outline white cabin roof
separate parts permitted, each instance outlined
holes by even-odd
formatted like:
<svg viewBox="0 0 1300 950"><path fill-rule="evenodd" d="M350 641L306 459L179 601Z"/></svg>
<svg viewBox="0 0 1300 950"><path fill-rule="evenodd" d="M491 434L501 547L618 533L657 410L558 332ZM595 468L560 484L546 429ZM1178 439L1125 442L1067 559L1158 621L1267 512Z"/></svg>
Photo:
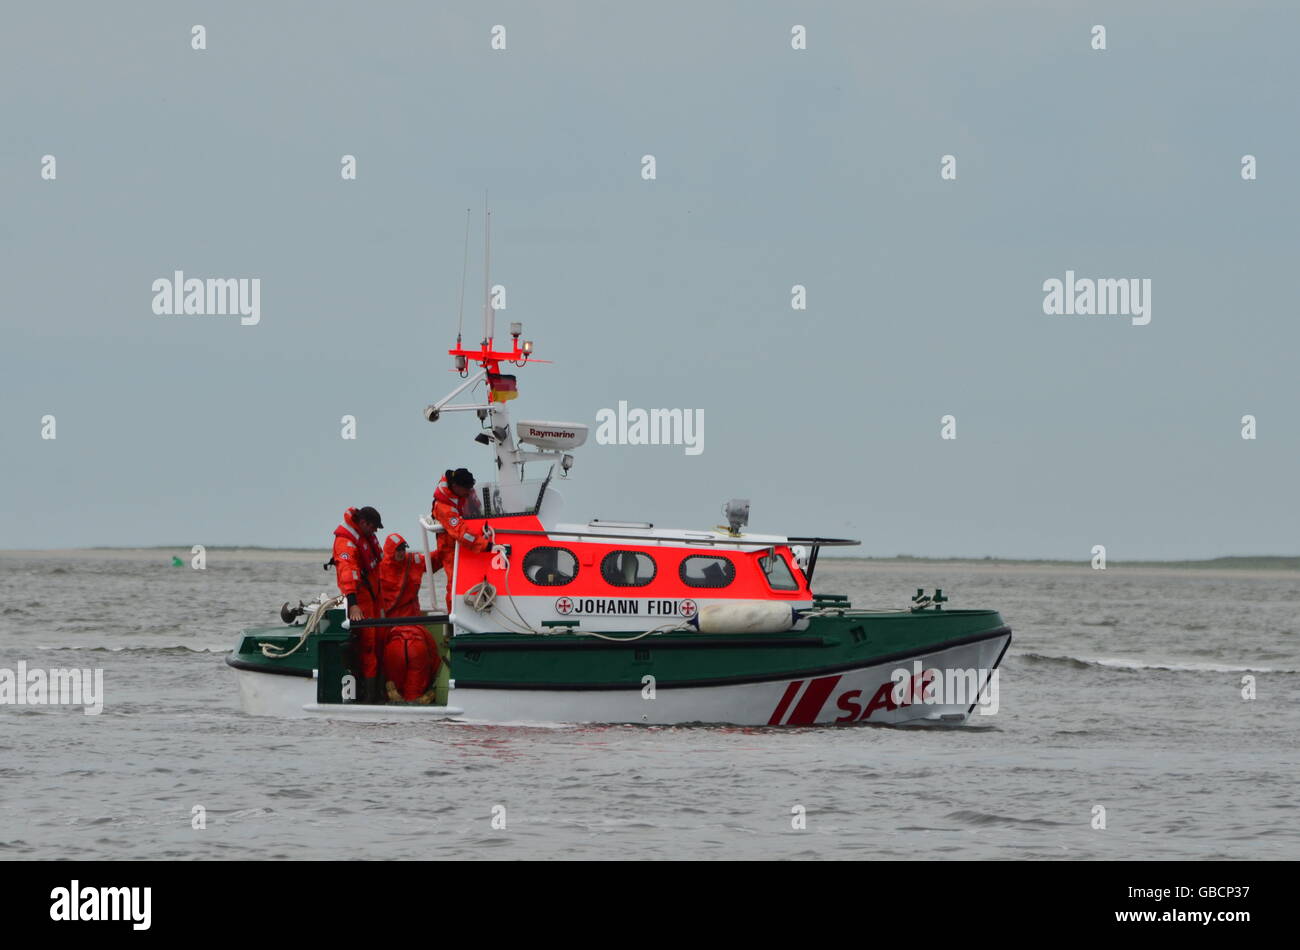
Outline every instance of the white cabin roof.
<svg viewBox="0 0 1300 950"><path fill-rule="evenodd" d="M679 546L695 544L712 548L745 551L753 551L765 544L787 544L787 536L748 533L733 535L722 529L697 530L633 526L626 522L612 522L607 525L593 524L558 523L545 529L569 537L576 542L641 543L652 546Z"/></svg>

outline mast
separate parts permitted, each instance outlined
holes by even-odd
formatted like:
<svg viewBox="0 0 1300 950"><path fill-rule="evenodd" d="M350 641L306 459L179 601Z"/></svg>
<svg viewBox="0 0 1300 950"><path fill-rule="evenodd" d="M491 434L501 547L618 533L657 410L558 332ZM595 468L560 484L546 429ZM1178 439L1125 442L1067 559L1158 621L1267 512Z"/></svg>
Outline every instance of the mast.
<svg viewBox="0 0 1300 950"><path fill-rule="evenodd" d="M487 208L485 195L484 292L482 341L477 349L466 347L459 332L455 348L449 351L466 381L438 402L425 408L425 418L436 422L443 412L474 410L488 423L490 433L481 433L479 441L486 439L494 453L495 471L480 474L480 482L496 481L502 489L516 488L522 480L525 459L517 444L506 403L492 399L492 378L502 373L502 362L522 366L529 361L533 345L531 341L520 342L520 324L511 325L511 350L496 350L494 345L495 327L495 312L492 305L490 270L490 212ZM480 382L484 383L488 393L486 402L472 405L450 405L456 396Z"/></svg>
<svg viewBox="0 0 1300 950"><path fill-rule="evenodd" d="M504 403L490 401L489 418L493 431L495 455L497 466L496 479L500 485L517 484L522 480L522 467L515 443L508 412ZM489 353L493 351L495 314L491 298L490 265L490 231L491 215L488 205L487 193L485 191L485 254L484 277L484 352ZM498 359L488 359L484 364L490 374L497 374L500 370Z"/></svg>

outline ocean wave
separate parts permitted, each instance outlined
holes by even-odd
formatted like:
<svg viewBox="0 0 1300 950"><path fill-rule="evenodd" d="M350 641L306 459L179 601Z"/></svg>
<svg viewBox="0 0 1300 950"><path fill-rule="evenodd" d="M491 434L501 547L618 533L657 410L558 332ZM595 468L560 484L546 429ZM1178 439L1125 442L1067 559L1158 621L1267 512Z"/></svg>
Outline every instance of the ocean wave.
<svg viewBox="0 0 1300 950"><path fill-rule="evenodd" d="M958 810L943 816L947 819L980 826L997 825L1024 826L1038 826L1045 827L1062 825L1066 823L1039 818L1019 818L970 810Z"/></svg>
<svg viewBox="0 0 1300 950"><path fill-rule="evenodd" d="M1028 652L1011 654L1016 657L1034 662L1063 664L1076 668L1101 668L1137 671L1152 670L1177 672L1232 673L1278 673L1291 674L1300 672L1298 669L1260 666L1239 666L1208 662L1160 660L1143 660L1127 658L1101 657L1077 657L1065 655L1051 655Z"/></svg>
<svg viewBox="0 0 1300 950"><path fill-rule="evenodd" d="M31 649L47 651L69 651L95 653L155 655L222 654L231 652L230 644L199 647L178 644L150 646L91 646L69 643L71 644L47 644L33 645Z"/></svg>

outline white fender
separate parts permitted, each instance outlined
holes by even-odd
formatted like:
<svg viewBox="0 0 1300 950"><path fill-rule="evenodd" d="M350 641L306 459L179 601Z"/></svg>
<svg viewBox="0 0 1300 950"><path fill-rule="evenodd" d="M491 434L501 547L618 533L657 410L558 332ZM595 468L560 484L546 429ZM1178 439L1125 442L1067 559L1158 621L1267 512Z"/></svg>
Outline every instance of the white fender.
<svg viewBox="0 0 1300 950"><path fill-rule="evenodd" d="M732 602L707 604L701 608L693 623L703 633L774 633L788 631L794 627L795 616L791 607L785 603L759 600L737 600Z"/></svg>

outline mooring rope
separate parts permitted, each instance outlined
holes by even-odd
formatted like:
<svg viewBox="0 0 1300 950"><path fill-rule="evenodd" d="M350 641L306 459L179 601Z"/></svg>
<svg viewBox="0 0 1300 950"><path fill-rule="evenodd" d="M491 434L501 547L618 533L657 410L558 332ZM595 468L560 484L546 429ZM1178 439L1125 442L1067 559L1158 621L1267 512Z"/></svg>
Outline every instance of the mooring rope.
<svg viewBox="0 0 1300 950"><path fill-rule="evenodd" d="M339 595L322 602L315 608L309 618L297 643L290 649L286 651L279 645L268 642L262 642L258 644L263 655L270 659L281 659L293 655L304 645L310 635L316 631L327 610L341 603L345 598Z"/></svg>

